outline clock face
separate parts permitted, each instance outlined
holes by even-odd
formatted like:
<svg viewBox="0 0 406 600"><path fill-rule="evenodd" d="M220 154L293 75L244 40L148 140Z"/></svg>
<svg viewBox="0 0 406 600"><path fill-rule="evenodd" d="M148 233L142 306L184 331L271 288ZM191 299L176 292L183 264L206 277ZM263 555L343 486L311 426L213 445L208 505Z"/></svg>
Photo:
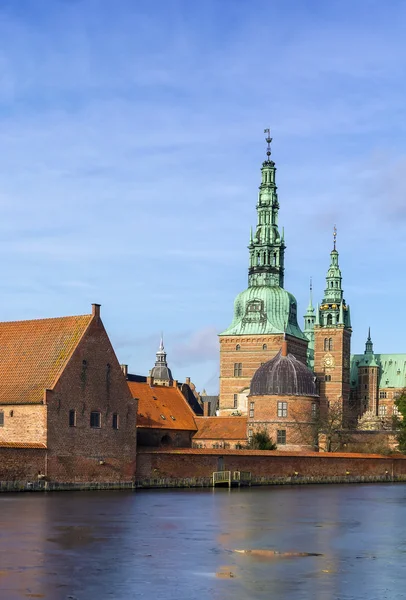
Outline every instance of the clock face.
<svg viewBox="0 0 406 600"><path fill-rule="evenodd" d="M330 354L326 354L323 360L323 365L328 368L330 368L334 367L334 359L332 355Z"/></svg>

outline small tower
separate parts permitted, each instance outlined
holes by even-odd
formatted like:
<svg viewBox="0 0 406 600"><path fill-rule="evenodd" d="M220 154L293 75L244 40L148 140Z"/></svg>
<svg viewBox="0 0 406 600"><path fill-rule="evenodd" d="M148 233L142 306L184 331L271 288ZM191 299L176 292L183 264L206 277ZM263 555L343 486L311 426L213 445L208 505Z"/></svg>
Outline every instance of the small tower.
<svg viewBox="0 0 406 600"><path fill-rule="evenodd" d="M336 246L337 230L334 226L333 239L333 249L330 254L330 264L326 278L326 286L323 299L317 310L314 329L314 371L320 382L320 402L321 410L326 410L330 407L339 408L342 412L343 419L346 423L357 415L352 415L353 410L350 404L350 347L351 333L350 310L343 297L342 276L338 261L339 256Z"/></svg>
<svg viewBox="0 0 406 600"><path fill-rule="evenodd" d="M303 331L305 335L309 341L307 351L307 364L309 368L314 369L314 328L316 317L315 310L313 306L312 281L310 278L310 291L309 304L306 312L304 316L304 327Z"/></svg>
<svg viewBox="0 0 406 600"><path fill-rule="evenodd" d="M166 357L167 357L163 342L163 337L161 336L159 348L156 354L156 360L155 365L151 371L150 376L154 385L170 386L173 384L173 380L171 371L168 367L167 361Z"/></svg>
<svg viewBox="0 0 406 600"><path fill-rule="evenodd" d="M378 398L379 382L379 365L374 354L373 345L369 328L363 357L357 362L358 378L357 384L358 398L358 409L360 416L367 412L374 416L378 416L378 406L379 402Z"/></svg>

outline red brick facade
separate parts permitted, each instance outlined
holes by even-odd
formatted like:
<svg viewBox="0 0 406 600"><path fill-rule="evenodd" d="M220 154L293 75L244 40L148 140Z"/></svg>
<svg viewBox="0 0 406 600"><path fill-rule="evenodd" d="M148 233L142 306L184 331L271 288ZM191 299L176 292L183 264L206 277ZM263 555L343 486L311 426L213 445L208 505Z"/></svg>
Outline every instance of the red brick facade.
<svg viewBox="0 0 406 600"><path fill-rule="evenodd" d="M249 389L252 377L260 366L274 357L280 351L283 340L283 334L275 335L241 336L220 336L220 416L230 414L237 409L242 415L247 413L245 406L236 406L237 396L244 390ZM287 335L288 352L292 354L299 360L306 364L307 341Z"/></svg>
<svg viewBox="0 0 406 600"><path fill-rule="evenodd" d="M340 326L330 327L322 327L315 325L315 332L314 355L314 371L319 383L320 405L320 410L324 411L331 405L340 404L344 421L351 418L350 395L350 351L351 331Z"/></svg>

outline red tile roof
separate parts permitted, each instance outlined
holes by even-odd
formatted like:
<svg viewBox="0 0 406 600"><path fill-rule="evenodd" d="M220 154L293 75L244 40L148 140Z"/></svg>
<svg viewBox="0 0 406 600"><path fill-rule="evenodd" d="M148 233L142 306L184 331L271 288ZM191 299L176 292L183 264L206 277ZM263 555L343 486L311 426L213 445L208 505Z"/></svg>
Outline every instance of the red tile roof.
<svg viewBox="0 0 406 600"><path fill-rule="evenodd" d="M138 399L138 404L137 427L195 431L197 429L193 412L183 395L177 387L155 386L151 386L147 383L128 381L128 384L133 397Z"/></svg>
<svg viewBox="0 0 406 600"><path fill-rule="evenodd" d="M45 389L52 389L59 375L62 371L92 319L92 315L78 316L33 320L0 323L0 404L14 404L37 403L43 400Z"/></svg>
<svg viewBox="0 0 406 600"><path fill-rule="evenodd" d="M374 454L352 453L303 452L275 451L248 450L244 449L240 450L236 449L187 448L171 449L173 448L146 448L138 447L136 453L143 454L173 454L196 455L218 455L249 456L266 456L278 458L294 457L301 458L305 457L310 458L321 458L331 460L338 458L359 459L361 460L373 458L378 458L390 461L395 460L406 460L406 456L402 455L386 455Z"/></svg>
<svg viewBox="0 0 406 600"><path fill-rule="evenodd" d="M238 441L245 440L247 436L247 417L196 417L196 422L198 429L197 433L193 437L194 441L199 439L202 440L206 439L213 440L234 440Z"/></svg>

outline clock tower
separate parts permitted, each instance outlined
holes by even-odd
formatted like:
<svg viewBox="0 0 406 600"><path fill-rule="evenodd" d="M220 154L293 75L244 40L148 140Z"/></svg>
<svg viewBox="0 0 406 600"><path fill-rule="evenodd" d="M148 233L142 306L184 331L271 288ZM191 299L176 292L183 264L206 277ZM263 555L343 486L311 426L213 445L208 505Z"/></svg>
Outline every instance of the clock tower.
<svg viewBox="0 0 406 600"><path fill-rule="evenodd" d="M219 407L221 415L234 414L246 414L248 409L247 400L252 377L260 366L275 356L279 352L285 335L289 352L306 365L308 340L299 327L297 320L297 303L295 297L284 289L284 265L285 247L284 234L279 231L278 224L279 203L275 178L276 170L275 163L271 158L271 136L267 128L267 146L266 157L261 168L261 180L256 208L257 212L257 225L254 233L251 228L249 247L248 288L238 295L234 303L234 317L230 326L220 334L220 394Z"/></svg>
<svg viewBox="0 0 406 600"><path fill-rule="evenodd" d="M336 230L334 226L333 243L333 249L330 255L331 259L326 278L326 286L323 300L317 308L314 329L314 371L319 382L320 390L320 410L332 410L341 411L344 425L352 418L350 403L350 350L351 332L350 309L343 296L342 277L338 262L339 255L336 248Z"/></svg>

